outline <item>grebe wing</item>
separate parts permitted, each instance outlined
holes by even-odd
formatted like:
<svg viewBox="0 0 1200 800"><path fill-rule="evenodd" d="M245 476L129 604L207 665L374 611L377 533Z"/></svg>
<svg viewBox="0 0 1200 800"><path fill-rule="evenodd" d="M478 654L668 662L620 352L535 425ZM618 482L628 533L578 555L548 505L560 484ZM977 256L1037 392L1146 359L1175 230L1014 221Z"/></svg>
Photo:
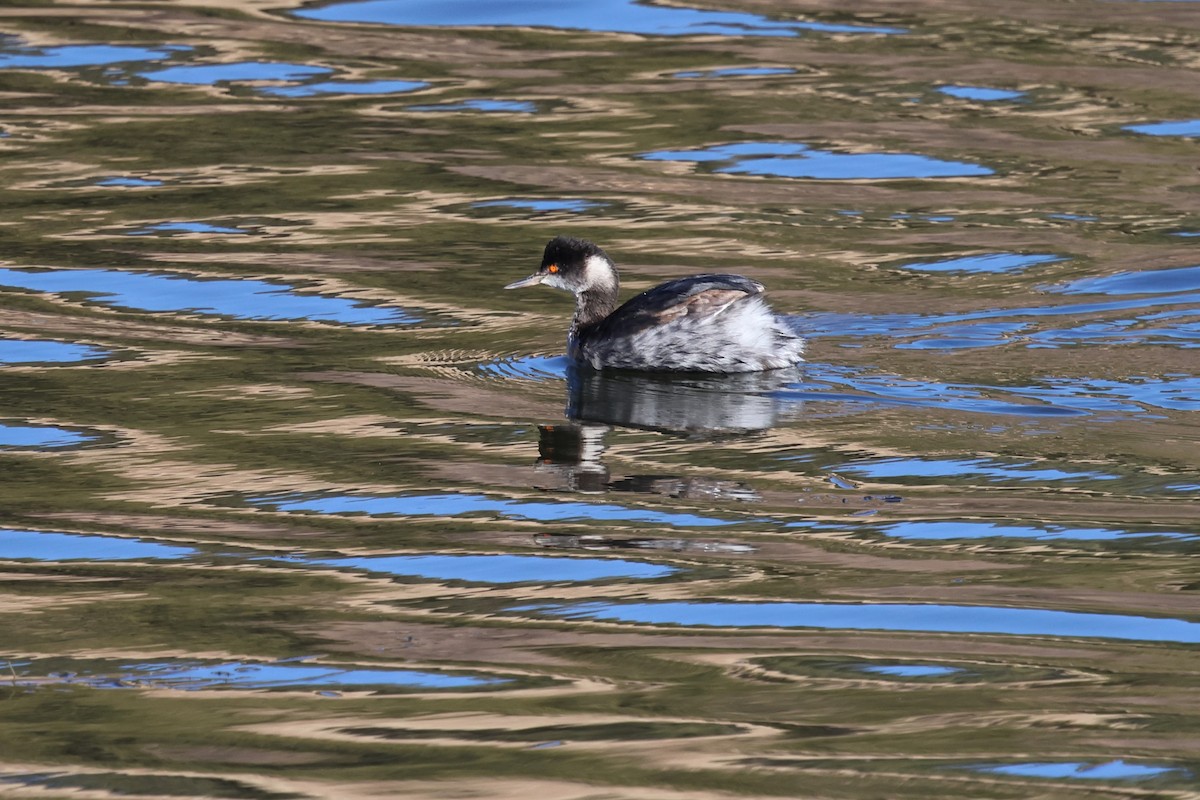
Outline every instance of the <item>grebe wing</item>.
<svg viewBox="0 0 1200 800"><path fill-rule="evenodd" d="M764 285L743 276L728 274L702 274L666 282L646 291L623 304L605 321L638 327L663 324L684 316L698 317L716 315L738 300L764 292Z"/></svg>

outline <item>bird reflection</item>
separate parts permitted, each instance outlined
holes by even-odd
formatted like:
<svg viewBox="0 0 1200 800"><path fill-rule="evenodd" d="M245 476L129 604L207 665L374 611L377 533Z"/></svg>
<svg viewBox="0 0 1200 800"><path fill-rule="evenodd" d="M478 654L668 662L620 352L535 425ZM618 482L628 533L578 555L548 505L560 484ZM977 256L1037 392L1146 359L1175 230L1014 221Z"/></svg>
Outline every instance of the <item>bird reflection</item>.
<svg viewBox="0 0 1200 800"><path fill-rule="evenodd" d="M773 393L800 378L797 369L735 374L663 374L624 372L602 372L573 364L567 371L568 392L567 417L573 420L691 435L742 434L767 430L776 423L780 403Z"/></svg>
<svg viewBox="0 0 1200 800"><path fill-rule="evenodd" d="M650 493L673 497L748 501L760 499L755 489L742 482L706 478L650 474L627 475L615 480L603 460L606 434L615 426L663 432L695 438L734 438L762 432L776 424L780 403L773 393L799 377L796 370L728 375L681 375L599 371L573 366L567 371L568 395L566 414L571 423L539 426L539 470L560 475L570 490L584 493L623 492Z"/></svg>

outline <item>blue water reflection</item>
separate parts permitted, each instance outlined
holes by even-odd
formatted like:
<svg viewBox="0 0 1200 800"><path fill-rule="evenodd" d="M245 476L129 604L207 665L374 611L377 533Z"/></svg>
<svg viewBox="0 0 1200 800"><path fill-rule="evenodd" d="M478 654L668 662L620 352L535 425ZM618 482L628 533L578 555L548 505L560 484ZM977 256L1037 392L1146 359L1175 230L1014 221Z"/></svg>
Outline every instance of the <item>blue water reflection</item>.
<svg viewBox="0 0 1200 800"><path fill-rule="evenodd" d="M1132 376L1123 381L1083 378L1046 378L1048 385L1041 387L1024 387L1019 392L1025 395L1050 402L1065 403L1095 411L1137 411L1147 407L1165 410L1188 411L1200 411L1200 375L1171 373L1158 378Z"/></svg>
<svg viewBox="0 0 1200 800"><path fill-rule="evenodd" d="M1109 762L1098 763L1090 762L1038 762L992 765L981 765L970 768L977 771L1010 776L1051 779L1118 780L1134 780L1150 778L1172 773L1184 773L1180 768L1129 763L1122 760L1116 760Z"/></svg>
<svg viewBox="0 0 1200 800"><path fill-rule="evenodd" d="M963 672L960 668L936 665L894 664L863 664L856 667L863 672L885 675L890 677L913 678L942 677Z"/></svg>
<svg viewBox="0 0 1200 800"><path fill-rule="evenodd" d="M246 235L253 234L252 230L234 227L222 226L199 222L163 222L149 225L127 231L125 235L184 234L193 233L227 235Z"/></svg>
<svg viewBox="0 0 1200 800"><path fill-rule="evenodd" d="M49 425L26 425L6 423L0 423L0 448L14 448L45 449L67 447L94 440L95 437L76 431Z"/></svg>
<svg viewBox="0 0 1200 800"><path fill-rule="evenodd" d="M665 601L637 603L613 603L595 602L553 606L528 606L507 609L575 620L595 620L657 625L804 628L1027 635L1100 638L1140 641L1200 643L1200 623L1176 619L1036 609L931 604L778 602Z"/></svg>
<svg viewBox="0 0 1200 800"><path fill-rule="evenodd" d="M1036 417L1069 417L1093 414L1143 414L1148 407L1175 410L1200 410L1200 376L1176 375L1160 378L1135 378L1125 381L1047 377L1041 386L994 386L942 383L883 373L870 373L854 367L811 362L804 369L805 380L778 392L781 398L805 401L832 401L900 406L941 407L976 413Z"/></svg>
<svg viewBox="0 0 1200 800"><path fill-rule="evenodd" d="M373 95L406 93L426 88L431 84L420 81L381 80L372 80L368 81L330 81L283 87L263 87L259 91L264 94L285 97L295 98L342 94L355 95Z"/></svg>
<svg viewBox="0 0 1200 800"><path fill-rule="evenodd" d="M1175 292L1191 292L1200 291L1200 266L1123 272L1110 275L1082 278L1061 286L1047 287L1049 291L1065 294L1105 294L1109 295L1160 294Z"/></svg>
<svg viewBox="0 0 1200 800"><path fill-rule="evenodd" d="M196 551L190 548L167 545L146 540L107 536L7 529L0 529L0 559L24 559L55 562L79 560L94 561L114 561L152 559L157 560L171 560L185 558L195 555Z"/></svg>
<svg viewBox="0 0 1200 800"><path fill-rule="evenodd" d="M660 151L641 154L641 158L653 161L679 161L711 164L716 173L739 174L826 180L878 180L984 176L994 174L993 170L983 166L966 162L949 161L911 153L839 153L816 149L802 143L784 142L742 142L694 150Z"/></svg>
<svg viewBox="0 0 1200 800"><path fill-rule="evenodd" d="M1092 470L1064 470L1047 466L1035 461L1005 462L990 458L953 458L914 457L910 458L886 458L846 463L835 467L836 471L873 479L918 478L957 478L966 479L981 477L996 480L1035 483L1054 481L1071 481L1116 480L1119 476Z"/></svg>
<svg viewBox="0 0 1200 800"><path fill-rule="evenodd" d="M203 278L171 273L128 272L119 270L94 269L24 270L0 268L0 285L67 295L75 293L87 295L91 301L114 307L155 312L183 312L209 314L251 320L315 320L357 325L409 324L420 320L399 308L369 305L363 302L315 294L299 294L289 285L260 280Z"/></svg>
<svg viewBox="0 0 1200 800"><path fill-rule="evenodd" d="M133 679L170 688L193 690L224 688L247 689L273 689L319 687L327 688L406 687L429 689L449 689L468 688L509 682L504 679L411 670L342 668L326 665L244 663L240 662L212 664L179 664L167 662L125 665L125 679Z"/></svg>
<svg viewBox="0 0 1200 800"><path fill-rule="evenodd" d="M572 363L567 356L530 356L524 357L498 359L481 363L476 367L479 372L490 377L510 379L543 381L548 380L565 380Z"/></svg>
<svg viewBox="0 0 1200 800"><path fill-rule="evenodd" d="M535 113L538 109L535 103L527 101L495 100L483 99L472 99L458 102L429 105L415 105L406 107L407 111L422 112L442 112L475 111L490 113Z"/></svg>
<svg viewBox="0 0 1200 800"><path fill-rule="evenodd" d="M725 68L697 71L683 71L675 73L670 76L677 79L705 79L729 77L751 77L795 74L796 70L792 68L772 67L741 67L737 68Z"/></svg>
<svg viewBox="0 0 1200 800"><path fill-rule="evenodd" d="M901 539L946 541L959 540L975 540L991 538L1026 539L1041 541L1066 540L1089 541L1112 541L1153 538L1193 541L1200 539L1200 535L1174 532L1134 532L1105 528L1075 528L1045 523L1038 525L1022 525L975 521L939 520L935 521L907 521L888 524L878 528L883 534Z"/></svg>
<svg viewBox="0 0 1200 800"><path fill-rule="evenodd" d="M0 48L0 69L43 69L72 68L134 62L155 61L164 60L193 48L175 45L152 48L118 45L90 44L86 45L67 45L51 47L22 47Z"/></svg>
<svg viewBox="0 0 1200 800"><path fill-rule="evenodd" d="M1088 345L1139 344L1166 344L1186 348L1200 347L1200 293L1184 293L1070 304L983 310L949 314L885 314L881 315L817 313L793 316L794 324L809 338L832 336L843 337L887 336L911 340L895 346L899 348L960 348L998 346L1016 341L1027 347L1063 347ZM1065 328L1048 327L1056 316L1088 320ZM1103 319L1102 314L1142 311L1127 318Z"/></svg>
<svg viewBox="0 0 1200 800"><path fill-rule="evenodd" d="M191 85L214 85L220 82L280 81L298 81L332 73L331 68L300 64L253 61L223 64L194 64L173 66L158 70L139 72L139 76L150 81Z"/></svg>
<svg viewBox="0 0 1200 800"><path fill-rule="evenodd" d="M72 363L105 359L111 356L112 352L96 347L56 341L37 340L0 339L0 364L10 365L44 363Z"/></svg>
<svg viewBox="0 0 1200 800"><path fill-rule="evenodd" d="M1123 130L1149 135L1162 136L1200 137L1200 118L1191 120L1171 121L1123 126Z"/></svg>
<svg viewBox="0 0 1200 800"><path fill-rule="evenodd" d="M1063 261L1064 257L1052 254L990 253L936 261L912 262L899 265L906 269L934 272L1005 273L1017 272L1032 266Z"/></svg>
<svg viewBox="0 0 1200 800"><path fill-rule="evenodd" d="M636 522L687 527L710 527L737 524L737 521L606 504L560 501L547 502L502 499L470 494L447 493L433 494L381 496L361 495L331 495L323 496L301 495L269 496L248 498L250 503L289 512L302 511L326 514L364 514L372 516L423 516L452 517L470 514L486 514L502 518L529 520L543 522L572 521Z"/></svg>
<svg viewBox="0 0 1200 800"><path fill-rule="evenodd" d="M155 187L164 185L164 181L156 179L150 179L131 177L114 176L102 179L95 182L95 186L110 187Z"/></svg>
<svg viewBox="0 0 1200 800"><path fill-rule="evenodd" d="M581 213L604 207L608 204L591 200L563 198L555 199L529 198L506 198L501 200L482 201L470 204L472 208L504 208L523 209L541 213L562 212Z"/></svg>
<svg viewBox="0 0 1200 800"><path fill-rule="evenodd" d="M793 36L804 30L838 34L898 34L907 32L902 28L879 26L833 24L795 20L775 21L754 14L695 9L686 7L655 5L629 0L524 0L519 3L481 3L476 0L354 0L305 8L292 12L303 18L336 22L378 23L419 27L435 26L478 27L510 26L573 29L655 35Z"/></svg>
<svg viewBox="0 0 1200 800"><path fill-rule="evenodd" d="M100 689L170 689L188 691L223 689L252 690L293 689L358 689L441 690L467 689L513 683L511 679L410 669L364 668L339 665L298 663L302 659L288 659L273 663L233 662L165 661L123 664L109 668L88 661L66 670L51 672L50 677L61 683ZM29 667L37 662L25 662L18 666Z"/></svg>
<svg viewBox="0 0 1200 800"><path fill-rule="evenodd" d="M674 567L622 559L578 558L520 555L436 555L368 556L331 559L293 558L295 562L341 568L349 568L406 577L498 584L532 582L547 583L593 581L622 578L644 580L665 577L678 572Z"/></svg>
<svg viewBox="0 0 1200 800"><path fill-rule="evenodd" d="M808 361L798 373L800 380L771 386L767 396L778 401L828 401L850 404L946 408L977 413L1037 417L1078 417L1102 414L1113 418L1147 414L1150 409L1185 411L1200 410L1200 377L1176 372L1157 377L1135 376L1123 381L1045 376L1040 384L1006 386L940 383L850 366ZM976 475L1015 480L1111 480L1117 477L1093 471L1065 471L1022 461L1010 464L982 459L947 460L909 460L861 462L842 465L839 470L875 477ZM571 363L567 357L532 356L500 359L479 364L476 370L485 375L502 379L540 381L565 379ZM823 335L821 329L803 322L797 327L808 336ZM985 329L993 335L1003 335L1005 328L990 325ZM980 341L978 347L1003 343ZM855 332L844 327L838 332L850 335ZM898 325L897 336L904 332L903 325Z"/></svg>
<svg viewBox="0 0 1200 800"><path fill-rule="evenodd" d="M1027 94L1021 91L1007 90L985 87L961 85L945 85L936 87L936 91L951 97L987 102L1007 100L1015 100L1023 97Z"/></svg>

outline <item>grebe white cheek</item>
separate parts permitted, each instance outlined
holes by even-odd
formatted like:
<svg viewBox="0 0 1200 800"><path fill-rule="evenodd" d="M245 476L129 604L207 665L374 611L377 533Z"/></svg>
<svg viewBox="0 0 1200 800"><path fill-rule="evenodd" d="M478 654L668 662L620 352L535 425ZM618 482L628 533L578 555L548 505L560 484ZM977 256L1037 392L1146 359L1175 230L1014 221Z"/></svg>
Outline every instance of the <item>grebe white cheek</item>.
<svg viewBox="0 0 1200 800"><path fill-rule="evenodd" d="M615 293L618 289L617 275L614 265L605 256L591 255L585 259L583 269L583 283L590 290L611 291Z"/></svg>

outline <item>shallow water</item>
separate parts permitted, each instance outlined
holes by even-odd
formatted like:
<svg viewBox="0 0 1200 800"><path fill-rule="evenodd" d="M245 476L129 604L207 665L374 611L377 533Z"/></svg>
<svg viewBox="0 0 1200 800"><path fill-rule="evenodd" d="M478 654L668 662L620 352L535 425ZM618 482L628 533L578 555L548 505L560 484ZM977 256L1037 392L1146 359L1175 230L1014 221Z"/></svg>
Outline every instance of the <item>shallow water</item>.
<svg viewBox="0 0 1200 800"><path fill-rule="evenodd" d="M0 269L0 609L0 797L726 799L734 797L907 798L1192 798L1200 796L1196 649L1200 642L1200 197L1195 190L1200 3L1115 0L1068 5L839 4L424 1L71 3L53 0L0 7L4 251ZM808 361L795 370L748 376L650 376L580 371L563 356L569 299L547 289L500 291L535 267L545 240L560 232L595 239L621 264L626 294L690 272L743 272L768 285L774 306L809 337Z"/></svg>

